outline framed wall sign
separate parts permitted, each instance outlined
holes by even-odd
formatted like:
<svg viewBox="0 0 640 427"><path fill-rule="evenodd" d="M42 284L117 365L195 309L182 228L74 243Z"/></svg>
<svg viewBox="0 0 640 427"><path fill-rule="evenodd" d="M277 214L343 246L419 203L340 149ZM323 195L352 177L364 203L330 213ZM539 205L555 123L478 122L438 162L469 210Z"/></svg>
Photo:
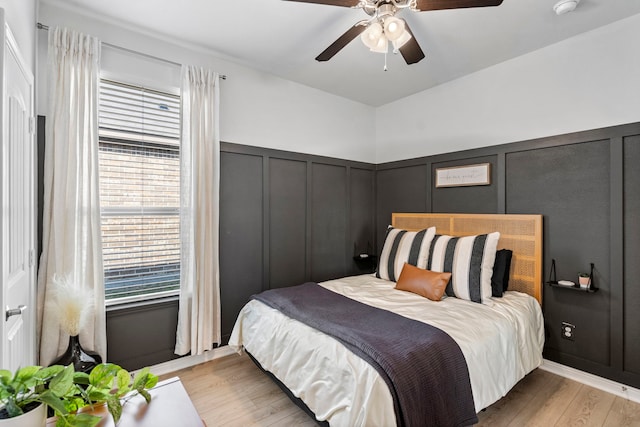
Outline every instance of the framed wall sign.
<svg viewBox="0 0 640 427"><path fill-rule="evenodd" d="M436 168L435 185L437 187L448 187L467 186L490 185L490 163L479 164L442 168Z"/></svg>

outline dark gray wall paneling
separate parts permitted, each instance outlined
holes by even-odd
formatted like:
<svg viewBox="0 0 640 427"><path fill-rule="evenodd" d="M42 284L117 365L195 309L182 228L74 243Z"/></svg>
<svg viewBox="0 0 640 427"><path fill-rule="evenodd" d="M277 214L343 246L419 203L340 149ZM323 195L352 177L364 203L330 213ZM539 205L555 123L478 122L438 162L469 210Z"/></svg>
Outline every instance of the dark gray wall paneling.
<svg viewBox="0 0 640 427"><path fill-rule="evenodd" d="M346 242L348 213L347 208L347 168L343 166L328 165L315 162L312 166L311 217L311 280L318 282L345 276L347 261Z"/></svg>
<svg viewBox="0 0 640 427"><path fill-rule="evenodd" d="M131 370L164 362L179 357L174 354L177 325L178 301L172 300L156 303L136 306L127 308L111 309L107 310L107 357L109 362L115 363L127 369Z"/></svg>
<svg viewBox="0 0 640 427"><path fill-rule="evenodd" d="M640 289L634 278L640 275L640 159L640 123L624 125L427 157L377 165L376 215L378 247L383 242L384 226L389 220L391 212L419 210L418 205L425 203L427 211L492 212L491 205L495 202L494 213L539 213L544 215L544 278L548 277L551 259L556 258L559 279L577 280L577 272L588 270L591 261L595 264L595 284L600 288L599 292L590 294L545 286L543 308L547 335L544 354L548 359L636 387L640 386ZM482 157L496 163L492 173L492 184L497 188L475 187L442 191L431 186L434 175L423 177L429 188L424 190L405 180L416 179L418 168L428 167L432 175L435 167L472 164ZM575 341L560 339L560 324L563 320L576 324Z"/></svg>
<svg viewBox="0 0 640 427"><path fill-rule="evenodd" d="M624 243L624 363L624 369L635 374L640 374L640 317L638 313L640 308L640 287L637 279L640 275L640 142L640 136L636 135L624 139L624 232L625 236Z"/></svg>
<svg viewBox="0 0 640 427"><path fill-rule="evenodd" d="M497 199L496 167L497 163L497 155L456 160L452 161L433 163L431 175L434 177L432 191L432 212L437 213L496 213ZM491 176L490 185L478 186L446 187L435 188L435 177L436 169L450 167L472 165L482 163L489 163Z"/></svg>
<svg viewBox="0 0 640 427"><path fill-rule="evenodd" d="M402 167L395 167L391 169L379 169L376 174L376 201L377 223L376 229L377 237L377 253L379 253L384 242L384 238L387 226L391 224L391 213L396 212L427 212L430 202L428 195L428 168L425 164Z"/></svg>
<svg viewBox="0 0 640 427"><path fill-rule="evenodd" d="M38 245L36 251L39 260L42 252L43 224L43 215L44 193L43 188L44 166L45 136L46 118L43 116L37 116L37 181L38 185L37 194L37 204L38 208L37 217L37 241Z"/></svg>
<svg viewBox="0 0 640 427"><path fill-rule="evenodd" d="M507 213L539 213L544 215L544 264L548 270L551 264L551 259L555 257L558 279L577 281L578 272L588 272L590 261L596 265L595 284L602 289L596 294L570 292L566 290L546 287L544 303L547 335L546 351L555 351L561 355L569 355L605 366L610 363L609 296L609 234L610 230L609 183L609 141L595 141L506 154L506 185ZM561 324L564 320L576 326L576 340L572 341L561 339Z"/></svg>
<svg viewBox="0 0 640 427"><path fill-rule="evenodd" d="M227 342L239 311L251 295L262 291L263 269L263 189L262 185L263 175L263 160L261 156L222 152L221 156L220 215L220 278L221 308L222 333L223 341Z"/></svg>
<svg viewBox="0 0 640 427"><path fill-rule="evenodd" d="M270 271L269 288L277 288L295 285L305 282L308 277L306 265L306 233L307 162L274 158L269 161L269 190L270 222L269 265Z"/></svg>
<svg viewBox="0 0 640 427"><path fill-rule="evenodd" d="M375 196L374 192L375 174L373 170L354 168L350 168L350 190L348 199L350 211L350 238L348 242L347 255L357 255L365 253L371 255L376 255L375 234ZM349 264L349 274L360 274L371 271L374 265L366 262L356 262L351 258Z"/></svg>

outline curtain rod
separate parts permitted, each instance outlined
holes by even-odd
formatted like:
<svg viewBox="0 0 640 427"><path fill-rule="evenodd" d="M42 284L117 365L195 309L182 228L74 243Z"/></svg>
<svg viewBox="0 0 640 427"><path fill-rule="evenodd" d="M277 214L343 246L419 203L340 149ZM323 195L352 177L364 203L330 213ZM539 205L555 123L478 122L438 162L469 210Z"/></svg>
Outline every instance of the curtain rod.
<svg viewBox="0 0 640 427"><path fill-rule="evenodd" d="M148 54L135 51L121 46L115 45L105 42L101 42L102 44L111 48L119 50L141 56L180 67L183 65L180 63L162 58ZM42 30L48 31L50 27L38 22L37 25L37 29ZM219 75L220 79L225 80L227 79L227 75Z"/></svg>

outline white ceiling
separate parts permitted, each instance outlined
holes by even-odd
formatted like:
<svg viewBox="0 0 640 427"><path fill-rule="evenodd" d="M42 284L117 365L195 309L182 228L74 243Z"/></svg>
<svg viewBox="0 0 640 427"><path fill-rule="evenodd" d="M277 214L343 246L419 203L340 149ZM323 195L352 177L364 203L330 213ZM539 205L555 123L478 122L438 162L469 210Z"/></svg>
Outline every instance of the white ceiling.
<svg viewBox="0 0 640 427"><path fill-rule="evenodd" d="M493 7L423 12L402 11L398 16L405 18L426 55L421 62L408 66L400 55L388 54L388 72L383 72L384 54L369 52L359 39L354 40L328 62L320 63L313 59L356 22L369 17L361 10L341 7L277 0L56 0L51 2L66 5L80 12L84 10L153 32L217 52L242 64L369 105L379 106L607 24L640 12L640 0L582 0L574 12L559 17L551 10L557 0L505 0L501 6Z"/></svg>

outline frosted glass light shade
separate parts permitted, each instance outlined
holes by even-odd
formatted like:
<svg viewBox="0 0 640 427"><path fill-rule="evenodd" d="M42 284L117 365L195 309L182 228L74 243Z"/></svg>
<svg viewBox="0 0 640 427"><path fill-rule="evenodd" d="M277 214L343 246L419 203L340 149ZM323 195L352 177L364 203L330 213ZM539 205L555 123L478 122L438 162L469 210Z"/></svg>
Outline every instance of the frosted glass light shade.
<svg viewBox="0 0 640 427"><path fill-rule="evenodd" d="M406 33L405 28L405 22L401 19L392 16L385 18L384 25L384 33L388 40L393 41L397 40L401 37Z"/></svg>
<svg viewBox="0 0 640 427"><path fill-rule="evenodd" d="M382 34L379 38L377 44L373 47L369 49L373 52L384 53L388 52L388 41L384 34Z"/></svg>
<svg viewBox="0 0 640 427"><path fill-rule="evenodd" d="M397 51L412 38L411 34L407 31L403 31L405 32L401 35L401 37L396 40L392 41L394 51Z"/></svg>
<svg viewBox="0 0 640 427"><path fill-rule="evenodd" d="M379 43L381 38L384 37L382 27L379 23L375 22L368 26L366 30L361 34L361 40L368 48L373 50ZM386 43L386 37L385 40Z"/></svg>

